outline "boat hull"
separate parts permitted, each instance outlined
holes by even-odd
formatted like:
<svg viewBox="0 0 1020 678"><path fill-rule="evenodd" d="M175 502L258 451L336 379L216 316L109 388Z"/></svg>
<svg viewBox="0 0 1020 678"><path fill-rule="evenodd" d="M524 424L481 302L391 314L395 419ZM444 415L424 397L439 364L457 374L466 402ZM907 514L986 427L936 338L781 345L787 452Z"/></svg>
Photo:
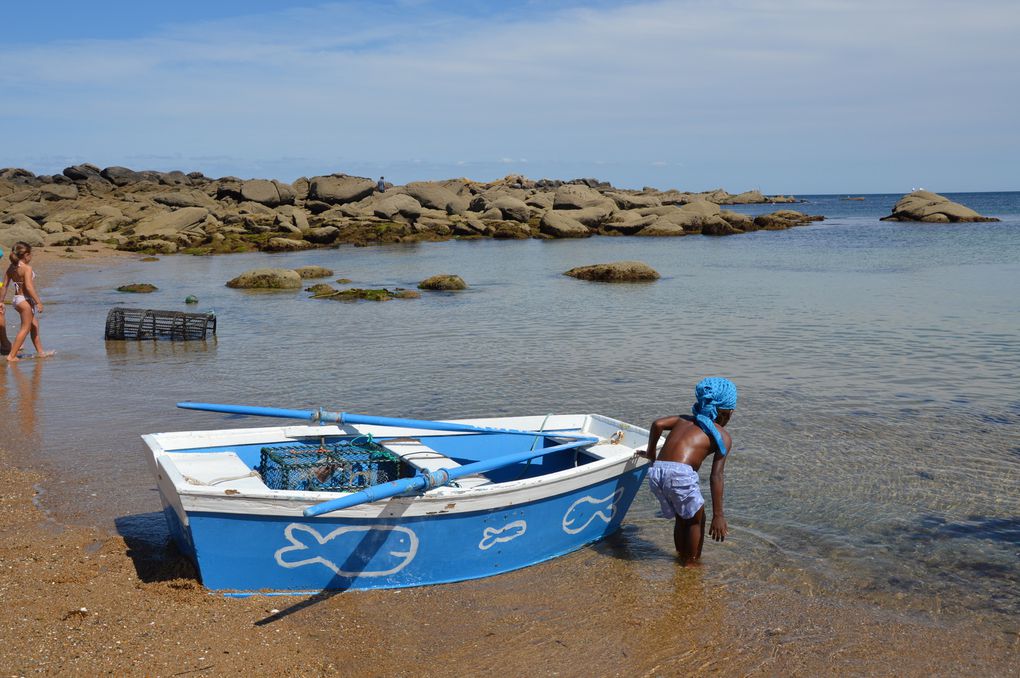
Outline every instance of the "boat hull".
<svg viewBox="0 0 1020 678"><path fill-rule="evenodd" d="M536 447L535 439L517 435L453 433L430 437L427 430L391 428L380 432L367 427L307 426L144 434L170 533L182 552L196 563L203 584L209 589L236 594L411 587L487 577L546 561L600 540L618 529L640 488L649 463L634 452L647 443L648 431L599 415L552 415L488 420L458 420L465 423L531 430L546 425L549 454L433 489L355 505L310 518L304 512L336 497L336 492L271 489L254 470L264 446L299 445L373 434L423 472L427 463L449 468ZM558 450L563 435L585 435L596 441L581 450Z"/></svg>
<svg viewBox="0 0 1020 678"><path fill-rule="evenodd" d="M640 466L612 479L579 490L533 502L485 511L402 518L397 507L376 519L357 520L338 518L296 519L291 516L257 516L207 512L189 513L189 528L184 528L172 510L165 512L181 549L196 559L204 586L214 590L247 592L270 591L306 591L393 588L437 584L491 576L546 561L602 539L618 529L641 484L646 468Z"/></svg>

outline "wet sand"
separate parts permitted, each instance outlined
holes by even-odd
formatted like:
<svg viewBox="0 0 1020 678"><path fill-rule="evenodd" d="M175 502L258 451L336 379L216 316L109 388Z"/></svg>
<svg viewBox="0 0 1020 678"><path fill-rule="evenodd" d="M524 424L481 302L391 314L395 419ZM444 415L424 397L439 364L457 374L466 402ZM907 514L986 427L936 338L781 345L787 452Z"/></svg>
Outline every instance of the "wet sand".
<svg viewBox="0 0 1020 678"><path fill-rule="evenodd" d="M85 528L58 525L33 505L33 496L41 475L11 467L9 453L0 452L0 563L0 602L4 608L0 662L10 674L220 675L239 671L293 675L341 674L354 676L481 675L497 670L503 675L621 676L701 674L748 675L1015 675L1018 644L1001 635L989 637L970 627L913 622L816 591L783 592L764 582L749 582L739 587L710 586L702 569L683 569L663 559L661 580L646 581L633 577L614 541L541 565L490 579L426 588L300 597L225 598L207 593L196 581L187 563L170 552L138 551L120 537Z"/></svg>
<svg viewBox="0 0 1020 678"><path fill-rule="evenodd" d="M35 498L56 472L14 451L12 421L0 425L0 524L0 664L7 674L219 675L241 671L293 675L343 674L352 676L475 675L658 676L689 674L756 675L1016 675L1020 648L1016 634L991 633L957 618L904 614L893 600L864 602L833 591L819 590L810 578L784 572L783 581L751 580L722 586L710 578L711 566L727 558L727 550L741 548L739 532L724 545L707 545L704 569L681 569L668 557L657 558L654 579L630 567L626 540L615 539L539 566L484 580L426 588L300 597L223 598L202 589L189 565L168 547L126 541L123 537L80 525L60 524L37 507ZM55 253L41 253L36 261L49 280L62 267L115 265L116 254L86 253L87 259L63 259ZM45 439L24 442L45 447Z"/></svg>

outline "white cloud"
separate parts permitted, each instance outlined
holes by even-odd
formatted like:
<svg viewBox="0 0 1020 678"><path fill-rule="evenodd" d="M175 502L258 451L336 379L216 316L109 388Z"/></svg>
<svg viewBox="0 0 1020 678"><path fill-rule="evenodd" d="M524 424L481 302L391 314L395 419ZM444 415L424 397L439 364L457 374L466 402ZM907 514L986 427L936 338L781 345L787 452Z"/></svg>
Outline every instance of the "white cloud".
<svg viewBox="0 0 1020 678"><path fill-rule="evenodd" d="M123 40L64 42L0 50L0 137L0 165L33 155L68 155L96 162L135 153L178 156L183 161L211 154L242 158L301 157L344 162L458 163L456 158L503 158L505 163L528 163L540 172L564 160L618 167L662 167L655 158L683 155L691 172L718 166L769 168L790 178L818 176L808 165L824 158L879 161L939 142L948 156L997 136L1000 154L1019 151L1012 115L1020 101L1016 80L1020 15L1011 3L845 2L751 0L746 2L654 2L595 9L573 9L497 22L443 14L427 4L400 7L341 4L170 28L152 37Z"/></svg>

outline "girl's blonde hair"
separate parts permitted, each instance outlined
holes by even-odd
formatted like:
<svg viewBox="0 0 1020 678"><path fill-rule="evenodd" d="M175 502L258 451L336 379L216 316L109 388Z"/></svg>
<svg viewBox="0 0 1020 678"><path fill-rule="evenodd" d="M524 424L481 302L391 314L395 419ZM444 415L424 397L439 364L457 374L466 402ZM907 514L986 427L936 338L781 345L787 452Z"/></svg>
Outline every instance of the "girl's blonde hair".
<svg viewBox="0 0 1020 678"><path fill-rule="evenodd" d="M32 247L27 243L19 240L13 247L9 255L10 261L14 264L19 263L26 254L30 254L32 251Z"/></svg>

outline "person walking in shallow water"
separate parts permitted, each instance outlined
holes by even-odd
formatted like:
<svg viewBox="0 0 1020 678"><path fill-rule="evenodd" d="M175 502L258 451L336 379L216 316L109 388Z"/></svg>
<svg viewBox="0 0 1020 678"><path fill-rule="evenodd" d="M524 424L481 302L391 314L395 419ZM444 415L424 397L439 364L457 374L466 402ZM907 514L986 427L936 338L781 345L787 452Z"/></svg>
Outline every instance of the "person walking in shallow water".
<svg viewBox="0 0 1020 678"><path fill-rule="evenodd" d="M695 389L696 402L692 408L692 415L675 415L656 419L651 426L647 450L639 455L647 457L653 464L648 474L650 490L659 501L662 517L675 519L674 542L681 564L697 564L703 551L705 521L704 499L700 491L698 470L708 456L713 455L710 480L713 516L709 532L713 539L722 543L728 533L723 507L724 469L728 453L732 450L732 440L725 428L731 417L737 401L737 390L732 382L724 378L710 377L699 382ZM664 431L670 431L661 450L657 450L659 439Z"/></svg>
<svg viewBox="0 0 1020 678"><path fill-rule="evenodd" d="M26 339L30 334L38 357L52 355L44 351L40 340L38 316L43 312L43 305L37 293L34 283L35 274L30 265L32 257L32 247L24 242L19 242L14 245L9 256L11 262L4 274L2 289L0 293L0 307L4 302L9 288L13 288L12 306L19 313L21 320L21 327L10 347L7 357L8 362L19 361L18 354Z"/></svg>
<svg viewBox="0 0 1020 678"><path fill-rule="evenodd" d="M9 354L11 347L11 343L8 336L6 328L6 318L4 305L2 301L0 301L0 354L7 356ZM5 278L0 284L0 289L7 283ZM3 249L0 247L0 258L3 254Z"/></svg>

